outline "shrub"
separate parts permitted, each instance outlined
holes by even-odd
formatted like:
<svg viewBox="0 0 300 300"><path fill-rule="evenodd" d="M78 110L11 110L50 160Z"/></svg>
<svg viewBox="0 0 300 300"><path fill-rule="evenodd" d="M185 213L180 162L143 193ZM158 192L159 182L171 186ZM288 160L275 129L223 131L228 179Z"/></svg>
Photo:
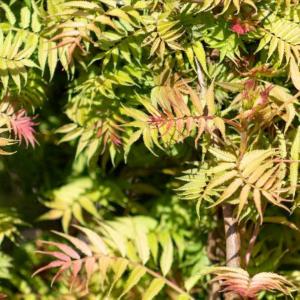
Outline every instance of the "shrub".
<svg viewBox="0 0 300 300"><path fill-rule="evenodd" d="M298 177L300 142L299 112L300 80L300 5L297 0L146 0L103 0L81 1L53 0L5 1L0 2L0 127L1 178L4 185L0 191L11 203L1 202L0 216L3 272L0 276L3 293L15 299L103 299L118 299L124 296L130 299L234 299L269 299L297 294L299 279L297 270L299 250L299 208ZM49 288L48 281L52 271L40 274L47 269L56 269L52 282L58 281L56 288ZM52 261L45 264L44 255L52 257ZM53 228L55 235L46 232Z"/></svg>

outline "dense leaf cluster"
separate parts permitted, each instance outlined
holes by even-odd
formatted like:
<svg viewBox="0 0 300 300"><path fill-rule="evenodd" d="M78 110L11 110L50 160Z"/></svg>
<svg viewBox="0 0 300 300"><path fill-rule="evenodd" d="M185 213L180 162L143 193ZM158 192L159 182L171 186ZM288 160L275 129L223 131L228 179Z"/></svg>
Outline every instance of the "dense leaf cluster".
<svg viewBox="0 0 300 300"><path fill-rule="evenodd" d="M299 113L300 79L300 5L298 0L57 0L2 0L0 4L0 208L0 291L10 299L131 299L218 299L232 292L246 299L273 299L298 294L300 283L298 270L299 260L299 163L300 141ZM231 266L228 255L228 233L223 228L226 207L231 209L235 235L242 241L235 245L240 265ZM51 257L52 261L47 261L44 255Z"/></svg>

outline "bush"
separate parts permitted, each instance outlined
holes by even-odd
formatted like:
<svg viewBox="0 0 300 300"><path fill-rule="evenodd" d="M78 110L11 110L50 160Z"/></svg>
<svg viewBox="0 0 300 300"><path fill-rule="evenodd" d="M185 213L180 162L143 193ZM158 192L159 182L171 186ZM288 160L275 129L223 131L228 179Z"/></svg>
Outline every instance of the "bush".
<svg viewBox="0 0 300 300"><path fill-rule="evenodd" d="M299 284L299 179L298 175L300 144L299 112L300 80L300 5L297 0L145 0L102 0L80 1L58 0L5 0L0 2L0 152L1 156L0 175L2 184L0 190L0 265L0 298L21 299L144 299L270 299L297 296Z"/></svg>

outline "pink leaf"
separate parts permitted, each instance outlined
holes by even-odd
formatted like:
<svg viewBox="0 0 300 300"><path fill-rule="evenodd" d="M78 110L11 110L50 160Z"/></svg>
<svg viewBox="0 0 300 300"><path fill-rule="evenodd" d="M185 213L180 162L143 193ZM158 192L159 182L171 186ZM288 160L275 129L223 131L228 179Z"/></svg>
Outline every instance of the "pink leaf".
<svg viewBox="0 0 300 300"><path fill-rule="evenodd" d="M48 269L54 268L62 266L65 262L64 261L56 260L54 261L53 261L45 266L42 267L35 271L32 275L32 277L33 277L39 273L44 271Z"/></svg>
<svg viewBox="0 0 300 300"><path fill-rule="evenodd" d="M71 290L72 288L74 283L77 278L78 275L81 269L82 265L82 261L81 260L77 260L72 262L72 273L71 286Z"/></svg>
<svg viewBox="0 0 300 300"><path fill-rule="evenodd" d="M91 276L94 270L94 269L96 263L96 261L95 257L88 257L85 262L85 268L87 275L88 280Z"/></svg>
<svg viewBox="0 0 300 300"><path fill-rule="evenodd" d="M71 261L67 262L64 262L64 263L58 271L53 278L51 282L51 288L52 286L58 277L66 270L71 266Z"/></svg>
<svg viewBox="0 0 300 300"><path fill-rule="evenodd" d="M70 261L70 257L66 255L63 253L56 251L36 251L36 253L38 253L52 256L58 258L59 260L66 261Z"/></svg>
<svg viewBox="0 0 300 300"><path fill-rule="evenodd" d="M62 243L53 242L45 241L40 241L41 243L50 245L54 246L58 248L62 251L69 256L74 259L80 259L80 255L73 249L67 245L66 245Z"/></svg>
<svg viewBox="0 0 300 300"><path fill-rule="evenodd" d="M56 231L52 231L56 234L63 237L68 240L77 248L84 254L87 256L92 256L92 252L89 246L84 242L77 238L71 236L67 234L61 233Z"/></svg>
<svg viewBox="0 0 300 300"><path fill-rule="evenodd" d="M93 273L96 262L96 259L93 257L88 257L85 262L85 268L87 275L87 281L86 285L87 283L86 289L88 289L88 283L92 274Z"/></svg>
<svg viewBox="0 0 300 300"><path fill-rule="evenodd" d="M26 144L26 147L29 143L34 148L37 143L37 142L34 136L35 132L34 126L35 126L39 125L32 120L35 119L28 116L26 110L22 109L23 110L20 110L11 116L10 120L12 129L13 129L14 135L18 138L20 142L24 140Z"/></svg>
<svg viewBox="0 0 300 300"><path fill-rule="evenodd" d="M291 292L295 289L294 285L282 276L275 273L267 272L258 273L250 279L248 272L240 268L219 267L215 267L210 273L214 273L217 275L214 280L220 281L223 291L236 293L243 297L248 298L252 298L256 299L257 294L258 294L262 291L278 291L286 295L291 295Z"/></svg>

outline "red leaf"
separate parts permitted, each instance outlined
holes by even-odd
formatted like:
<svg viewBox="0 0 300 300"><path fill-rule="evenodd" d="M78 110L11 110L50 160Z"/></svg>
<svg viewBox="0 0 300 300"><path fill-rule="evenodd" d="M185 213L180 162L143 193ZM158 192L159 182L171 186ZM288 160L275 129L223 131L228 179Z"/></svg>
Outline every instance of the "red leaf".
<svg viewBox="0 0 300 300"><path fill-rule="evenodd" d="M243 23L240 19L236 18L234 19L233 20L230 29L234 32L238 34L239 35L244 35L250 31L250 28L248 24L247 23Z"/></svg>

